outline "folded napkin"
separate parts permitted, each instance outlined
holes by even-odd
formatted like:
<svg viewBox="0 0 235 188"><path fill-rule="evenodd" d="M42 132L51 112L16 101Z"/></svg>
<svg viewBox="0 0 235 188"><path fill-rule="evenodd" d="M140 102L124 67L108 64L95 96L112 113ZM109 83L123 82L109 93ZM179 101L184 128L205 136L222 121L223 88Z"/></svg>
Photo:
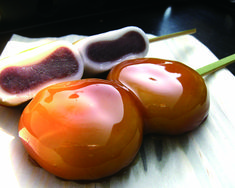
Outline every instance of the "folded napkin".
<svg viewBox="0 0 235 188"><path fill-rule="evenodd" d="M146 187L197 187L235 187L234 175L235 173L235 110L235 77L226 69L222 69L204 78L210 94L210 111L207 120L197 129L187 134L175 137L169 137L147 136L144 138L140 153L136 158L134 163L124 172L101 181L87 183L89 187L133 187L137 188ZM17 182L17 187L28 187L34 185L41 187L84 187L86 182L78 183L80 182L64 181L56 178L42 169L38 168L27 162L27 158L20 144L12 144L0 143L0 148L5 147L9 147L7 151L0 154L7 159L9 154L13 162L5 163L0 169L0 173L6 177ZM151 43L147 57L161 58L180 61L195 69L213 62L217 60L216 56L204 45L194 37L189 35L179 37L157 42ZM5 57L26 49L45 43L49 40L66 40L73 42L84 37L77 35L70 35L58 38L45 38L31 39L17 35L13 35L4 50L1 57ZM16 135L14 127L17 127L17 123L21 112L16 112L11 109L0 106L0 130L5 127L9 127L8 124L13 124L12 128L7 128L7 134ZM13 169L14 173L6 173L6 169ZM9 186L14 181L8 181ZM4 187L1 180L0 187ZM147 37L153 37L151 34Z"/></svg>

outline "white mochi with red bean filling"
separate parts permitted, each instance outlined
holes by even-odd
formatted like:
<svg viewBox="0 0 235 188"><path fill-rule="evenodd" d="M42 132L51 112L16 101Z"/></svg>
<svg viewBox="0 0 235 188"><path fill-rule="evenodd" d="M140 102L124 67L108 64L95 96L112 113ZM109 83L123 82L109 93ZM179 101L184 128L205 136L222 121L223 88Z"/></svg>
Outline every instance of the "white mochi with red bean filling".
<svg viewBox="0 0 235 188"><path fill-rule="evenodd" d="M80 51L84 62L85 69L85 73L94 74L106 71L110 69L114 66L127 59L140 58L146 56L149 46L149 42L147 37L143 31L139 27L130 26L117 30L111 31L104 33L96 35L91 36L81 40L74 44L76 48Z"/></svg>
<svg viewBox="0 0 235 188"><path fill-rule="evenodd" d="M54 41L38 47L27 50L16 55L5 58L0 61L0 103L5 105L12 106L18 105L33 98L39 90L50 85L60 82L80 79L83 75L84 67L80 53L76 50L72 44L66 41Z"/></svg>

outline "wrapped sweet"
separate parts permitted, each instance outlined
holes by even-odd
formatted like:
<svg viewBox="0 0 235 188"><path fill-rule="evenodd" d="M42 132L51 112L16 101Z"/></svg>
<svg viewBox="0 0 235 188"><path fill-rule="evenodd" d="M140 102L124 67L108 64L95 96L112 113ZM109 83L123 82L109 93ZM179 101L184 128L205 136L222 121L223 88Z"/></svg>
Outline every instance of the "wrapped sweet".
<svg viewBox="0 0 235 188"><path fill-rule="evenodd" d="M85 70L86 74L92 75L109 70L114 66L125 60L130 59L136 58L145 57L148 51L149 47L149 41L146 35L139 27L130 26L117 30L115 30L104 33L91 36L83 39L79 41L74 44L77 49L81 54L82 58L84 62Z"/></svg>
<svg viewBox="0 0 235 188"><path fill-rule="evenodd" d="M22 52L13 56L7 57L1 60L0 65L0 103L5 105L12 106L18 105L31 99L35 96L38 91L45 87L59 82L79 79L82 77L84 70L84 66L81 58L79 53L72 44L66 41L53 41L35 48L30 49Z"/></svg>

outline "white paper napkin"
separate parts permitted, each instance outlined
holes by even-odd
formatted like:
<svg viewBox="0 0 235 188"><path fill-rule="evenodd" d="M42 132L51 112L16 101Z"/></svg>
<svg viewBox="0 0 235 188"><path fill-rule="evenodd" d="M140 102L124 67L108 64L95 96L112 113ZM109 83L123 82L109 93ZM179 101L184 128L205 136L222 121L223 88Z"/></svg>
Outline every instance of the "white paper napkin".
<svg viewBox="0 0 235 188"><path fill-rule="evenodd" d="M142 154L138 154L133 164L122 173L111 177L101 181L82 183L70 181L64 181L53 176L42 169L35 167L29 162L24 150L17 139L14 144L6 145L6 142L0 144L1 149L5 148L7 152L2 152L0 155L9 162L0 161L0 174L3 174L6 181L0 181L0 187L7 187L3 182L7 183L7 186L16 181L15 187L56 187L60 188L65 187L82 187L86 186L93 187L133 187L137 188L148 187L170 187L179 188L184 187L197 188L201 187L214 188L235 187L234 175L235 173L235 111L235 77L226 69L222 69L204 78L210 94L210 111L207 120L197 129L187 134L176 137L168 137L148 136L143 139ZM161 58L180 61L195 69L201 67L217 60L216 56L204 45L194 37L189 35L179 37L162 41L151 43L147 57ZM46 42L49 40L57 40L64 39L73 42L83 37L78 35L70 35L59 38L49 38L31 39L17 35L13 35L3 52L2 57L8 56L23 50ZM7 129L8 134L16 136L16 128L20 112L0 106L0 129ZM10 173L5 169L11 169ZM143 150L146 155L143 157ZM8 178L15 181L8 181ZM152 35L147 36L152 37Z"/></svg>

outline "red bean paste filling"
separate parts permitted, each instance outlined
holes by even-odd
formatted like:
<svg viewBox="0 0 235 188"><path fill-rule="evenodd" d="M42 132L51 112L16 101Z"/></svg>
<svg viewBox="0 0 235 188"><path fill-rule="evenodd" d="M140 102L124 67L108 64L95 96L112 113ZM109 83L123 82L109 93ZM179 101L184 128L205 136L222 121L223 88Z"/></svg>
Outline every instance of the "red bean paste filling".
<svg viewBox="0 0 235 188"><path fill-rule="evenodd" d="M117 60L130 53L135 54L140 53L144 51L146 47L146 44L144 39L142 35L137 32L133 31L130 31L121 37L116 40L108 41L102 41L93 43L89 45L86 52L89 59L96 62L100 63L109 61L113 61Z"/></svg>
<svg viewBox="0 0 235 188"><path fill-rule="evenodd" d="M8 92L12 94L16 94L27 91L36 87L39 85L54 79L60 79L77 73L79 68L77 60L71 50L65 47L60 47L47 57L40 62L36 64L32 65L19 67L15 66L8 67L3 70L0 75L0 84L3 89Z"/></svg>

